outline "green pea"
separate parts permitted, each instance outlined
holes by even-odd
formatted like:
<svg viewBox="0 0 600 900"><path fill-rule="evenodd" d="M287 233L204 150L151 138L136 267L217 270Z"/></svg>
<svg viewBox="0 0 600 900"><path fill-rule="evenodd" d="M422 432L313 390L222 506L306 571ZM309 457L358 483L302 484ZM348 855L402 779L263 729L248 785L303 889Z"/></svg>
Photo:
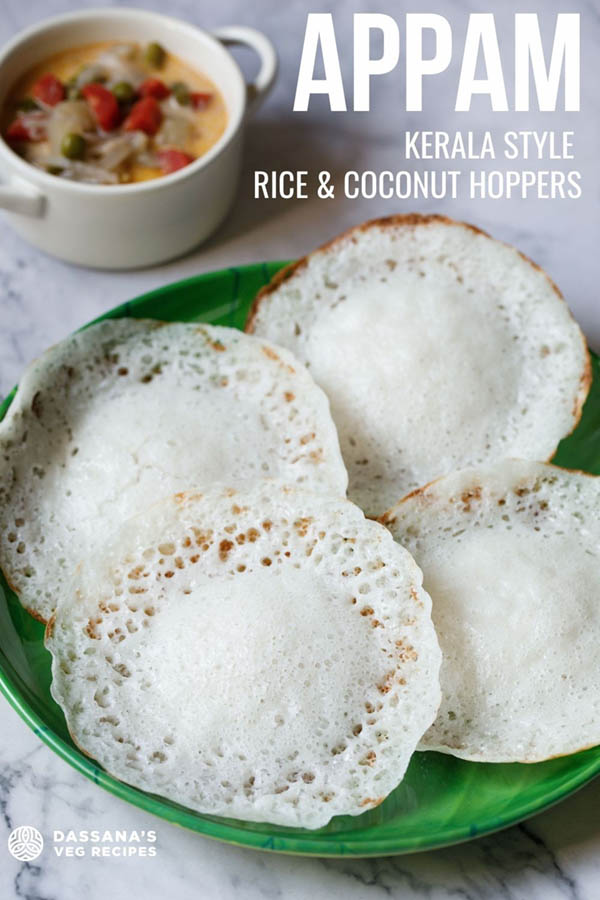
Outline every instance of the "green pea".
<svg viewBox="0 0 600 900"><path fill-rule="evenodd" d="M33 111L38 109L39 107L36 101L32 97L29 96L25 97L17 104L17 108L22 111L27 112Z"/></svg>
<svg viewBox="0 0 600 900"><path fill-rule="evenodd" d="M112 92L118 102L124 104L130 102L133 98L135 94L134 87L128 82L122 81L115 84L112 89Z"/></svg>
<svg viewBox="0 0 600 900"><path fill-rule="evenodd" d="M62 155L69 159L75 160L80 159L84 156L86 149L86 142L82 135L75 133L67 133L63 138L61 144L61 151Z"/></svg>
<svg viewBox="0 0 600 900"><path fill-rule="evenodd" d="M166 56L166 52L160 44L156 42L151 42L146 46L145 53L145 61L154 68L160 68L164 63Z"/></svg>
<svg viewBox="0 0 600 900"><path fill-rule="evenodd" d="M191 101L190 93L186 84L182 82L177 82L171 85L171 90L177 101L181 105L189 105Z"/></svg>
<svg viewBox="0 0 600 900"><path fill-rule="evenodd" d="M63 167L55 165L49 164L46 167L46 173L53 175L60 175L64 171Z"/></svg>

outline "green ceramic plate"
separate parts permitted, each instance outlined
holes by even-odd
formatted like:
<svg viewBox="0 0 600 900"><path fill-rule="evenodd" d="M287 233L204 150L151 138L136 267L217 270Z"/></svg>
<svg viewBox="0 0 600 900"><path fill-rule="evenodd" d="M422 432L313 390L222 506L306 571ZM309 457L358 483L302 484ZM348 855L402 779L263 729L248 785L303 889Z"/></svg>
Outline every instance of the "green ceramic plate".
<svg viewBox="0 0 600 900"><path fill-rule="evenodd" d="M0 689L15 709L40 738L72 766L110 792L158 816L213 838L259 849L310 855L335 856L373 856L421 850L463 841L515 823L551 805L593 778L600 770L600 747L567 757L533 765L505 765L475 764L432 752L415 754L403 783L381 806L358 817L337 817L327 827L313 832L202 816L166 800L119 783L82 754L70 740L62 713L50 696L50 657L43 645L43 627L23 610L4 581L0 581ZM281 266L280 262L230 269L193 278L153 292L112 310L107 316L152 317L169 320L194 320L243 327L250 300ZM600 367L594 357L594 382L581 422L574 434L561 443L555 459L559 464L600 474ZM10 396L0 409L0 419L10 404Z"/></svg>

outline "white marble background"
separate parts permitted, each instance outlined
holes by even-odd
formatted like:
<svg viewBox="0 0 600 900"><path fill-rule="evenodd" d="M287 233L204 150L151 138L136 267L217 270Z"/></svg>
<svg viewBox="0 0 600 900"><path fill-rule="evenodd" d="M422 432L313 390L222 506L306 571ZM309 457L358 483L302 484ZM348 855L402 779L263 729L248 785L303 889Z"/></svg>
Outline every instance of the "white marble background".
<svg viewBox="0 0 600 900"><path fill-rule="evenodd" d="M455 29L456 46L461 44L468 12L495 11L508 73L511 67L512 14L525 9L518 3L487 0L433 0L429 3L396 4L385 0L314 0L310 2L174 0L166 7L155 0L129 4L160 8L204 26L240 23L262 27L277 44L283 62L277 88L249 130L244 176L236 208L219 233L203 249L167 266L129 273L108 273L72 268L28 248L0 219L0 395L8 391L27 362L53 341L115 304L164 283L225 265L296 256L350 224L368 217L413 209L442 211L472 221L525 250L555 278L593 346L600 349L598 171L597 160L600 137L600 104L595 67L600 36L599 0L529 0L527 11L540 11L551 24L556 11L582 12L584 78L581 114L490 114L484 101L475 103L471 116L452 113L457 69L425 91L425 113L408 115L402 111L403 75L389 75L374 87L371 114L330 114L325 103L318 101L308 114L292 114L291 107L307 11L334 11L347 86L351 85L351 16L354 11L384 11L401 18L401 12L423 10L447 14ZM38 741L6 703L0 702L0 896L6 900L80 900L178 897L223 900L263 898L393 898L549 900L593 900L600 896L600 781L595 782L554 809L504 833L458 847L432 853L370 861L321 861L269 856L220 845L156 820L101 791L69 768ZM254 168L330 169L338 179L345 169L403 168L397 136L404 128L485 130L544 128L576 131L577 166L584 174L584 197L577 201L420 202L403 204L392 201L252 201L251 176ZM58 859L48 850L33 864L18 864L4 849L9 830L19 824L34 824L49 837L54 828L158 829L157 858L133 860ZM69 0L0 0L0 42L42 17L92 3Z"/></svg>

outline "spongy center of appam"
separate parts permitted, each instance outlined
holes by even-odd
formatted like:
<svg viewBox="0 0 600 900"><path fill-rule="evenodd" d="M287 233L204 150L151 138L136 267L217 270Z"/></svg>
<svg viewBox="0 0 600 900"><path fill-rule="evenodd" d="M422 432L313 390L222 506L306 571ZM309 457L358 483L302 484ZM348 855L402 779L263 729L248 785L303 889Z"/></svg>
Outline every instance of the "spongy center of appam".
<svg viewBox="0 0 600 900"><path fill-rule="evenodd" d="M218 481L226 471L234 482L241 476L250 477L253 459L275 469L280 449L268 419L254 403L252 393L248 392L243 411L239 410L225 388L215 386L206 418L190 411L188 392L174 390L172 383L155 379L150 393L146 385L130 385L119 395L100 396L82 412L77 421L78 453L69 460L69 494L54 493L50 485L43 499L58 515L65 504L69 510L69 519L80 530L87 525L93 532L97 527L97 509L90 502L90 498L106 496L105 505L120 522L142 508L148 497L159 498L175 492ZM241 416L257 427L244 427ZM259 465L258 475L264 474Z"/></svg>
<svg viewBox="0 0 600 900"><path fill-rule="evenodd" d="M511 323L479 301L478 295L455 290L446 279L438 282L430 275L423 278L410 271L374 287L368 283L354 284L346 299L334 307L319 305L316 320L308 340L312 374L330 396L334 418L344 422L343 450L349 451L347 435L366 433L382 447L401 447L404 462L418 470L423 450L429 454L432 441L442 441L450 447L464 445L466 431L479 441L482 434L499 430L518 400L520 367L512 354L508 365L498 350L511 341ZM423 402L427 403L428 419L422 417Z"/></svg>
<svg viewBox="0 0 600 900"><path fill-rule="evenodd" d="M443 653L442 682L448 695L472 698L481 692L484 705L486 686L495 685L496 694L503 697L505 709L513 706L518 717L522 699L547 669L549 678L572 672L575 660L591 639L589 625L594 620L597 603L597 560L589 556L589 566L582 565L582 550L576 535L535 532L529 522L521 526L513 515L510 527L472 529L451 544L451 552L442 544L428 553L424 584L432 597L433 617ZM557 674L556 660L563 657L566 672ZM564 678L557 677L556 692L564 688ZM564 610L568 607L571 613L566 618Z"/></svg>
<svg viewBox="0 0 600 900"><path fill-rule="evenodd" d="M154 699L181 711L178 730L198 734L198 722L211 734L217 724L221 732L239 733L245 728L255 733L264 725L264 739L277 742L277 729L286 724L286 741L298 722L297 740L302 740L302 730L326 729L330 735L336 732L336 722L323 722L324 711L340 710L339 733L341 737L346 729L341 710L351 708L360 709L364 702L364 683L377 683L386 667L374 657L369 632L372 625L361 616L348 614L332 596L330 613L324 617L323 583L308 571L301 571L290 565L289 573L255 571L237 579L207 579L178 596L177 601L159 606L143 636L143 651L137 661L138 678L152 680ZM345 665L347 646L352 646L353 666ZM189 691L195 694L198 702L189 705ZM247 695L247 702L239 702L242 695ZM354 675L361 671L360 684Z"/></svg>

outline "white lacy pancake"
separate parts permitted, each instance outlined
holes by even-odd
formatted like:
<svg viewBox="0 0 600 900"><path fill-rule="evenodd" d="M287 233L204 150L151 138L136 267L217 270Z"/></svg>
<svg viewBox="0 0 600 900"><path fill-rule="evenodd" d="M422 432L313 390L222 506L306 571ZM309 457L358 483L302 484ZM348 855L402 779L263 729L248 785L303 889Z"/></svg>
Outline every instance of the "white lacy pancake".
<svg viewBox="0 0 600 900"><path fill-rule="evenodd" d="M443 654L441 677L443 699L438 716L422 741L422 748L439 750L466 759L491 762L532 762L571 753L600 743L600 670L597 659L600 642L600 478L539 463L509 460L487 469L465 471L447 476L408 496L382 518L397 539L412 553L424 572L424 585L432 598L432 613Z"/></svg>
<svg viewBox="0 0 600 900"><path fill-rule="evenodd" d="M126 523L112 549L82 565L79 591L63 600L47 630L47 645L53 656L53 695L64 710L74 741L117 778L204 813L311 828L323 826L333 815L356 815L379 804L402 779L411 755L438 708L440 652L430 616L430 599L421 587L422 572L382 525L367 520L351 502L265 481L243 492L216 487L204 494L179 494Z"/></svg>
<svg viewBox="0 0 600 900"><path fill-rule="evenodd" d="M266 476L279 477L296 484L310 483L344 495L347 479L326 397L290 353L233 329L200 324L162 323L148 320L120 319L99 323L53 347L27 369L5 420L0 425L0 566L27 608L46 621L59 599L76 561L92 553L120 522L170 493L223 480L233 484Z"/></svg>
<svg viewBox="0 0 600 900"><path fill-rule="evenodd" d="M575 426L589 386L589 360L584 340L559 291L545 273L513 248L498 242L472 227L437 216L410 215L375 221L354 229L275 276L257 298L246 329L292 350L328 395L350 479L349 496L371 516L380 515L409 491L449 471L511 456L549 460L561 438Z"/></svg>

